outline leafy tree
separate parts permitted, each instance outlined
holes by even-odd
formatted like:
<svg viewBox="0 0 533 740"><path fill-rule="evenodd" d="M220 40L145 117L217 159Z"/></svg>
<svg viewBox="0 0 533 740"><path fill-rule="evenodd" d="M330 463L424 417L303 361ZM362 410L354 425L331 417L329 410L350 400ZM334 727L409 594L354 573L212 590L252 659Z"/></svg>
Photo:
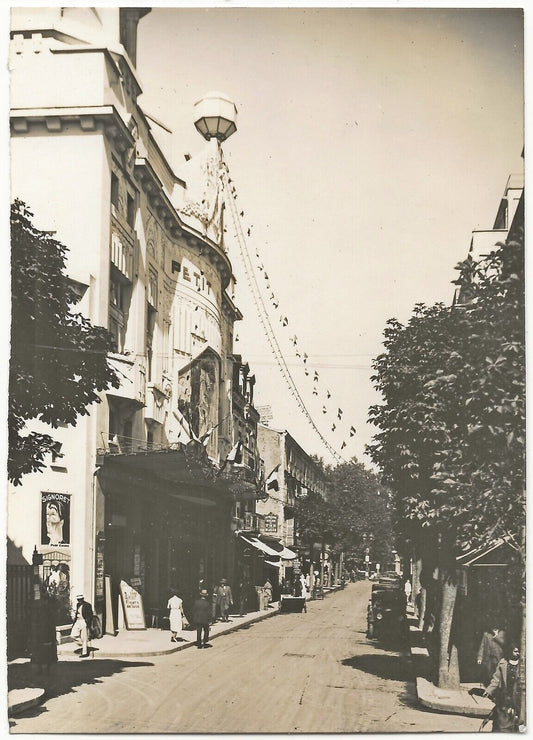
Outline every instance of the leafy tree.
<svg viewBox="0 0 533 740"><path fill-rule="evenodd" d="M380 428L368 450L394 491L399 512L405 519L404 531L420 544L439 545L430 557L438 567L440 586L435 600L439 623L439 686L456 686L459 679L455 651L450 636L456 589L454 581L456 547L480 545L503 535L519 550L524 518L525 385L524 326L524 276L523 237L506 242L476 264L469 260L459 265L459 283L469 302L455 307L418 305L406 326L392 319L385 330L385 352L375 360L373 381L384 401L370 409L370 420Z"/></svg>
<svg viewBox="0 0 533 740"><path fill-rule="evenodd" d="M296 518L299 538L310 546L315 542L326 542L338 554L343 552L347 563L354 566L363 559L365 545L372 540L372 559L382 563L389 562L391 558L393 539L391 535L391 511L388 491L380 486L377 476L355 460L335 467L324 466L322 462L315 460L321 466L326 477L328 493L326 501L317 493L311 492L304 498L297 500Z"/></svg>
<svg viewBox="0 0 533 740"><path fill-rule="evenodd" d="M60 424L75 425L79 415L88 415L90 404L101 401L97 393L111 386L119 387L119 380L107 361L106 354L110 349L109 333L102 327L95 327L79 313L72 312L71 308L79 298L65 274L65 257L67 248L48 233L39 230L31 223L33 215L22 201L15 199L10 211L12 312L9 387L8 426L9 437L8 478L15 485L19 485L24 474L43 469L45 455L54 447L55 441L50 434L27 430L27 423L37 419L55 429Z"/></svg>
<svg viewBox="0 0 533 740"><path fill-rule="evenodd" d="M371 542L371 559L382 564L391 562L394 545L392 510L389 491L381 485L376 475L355 459L348 463L344 463L328 470L328 500L332 513L331 527L334 534L334 549L338 552L343 552L350 564L354 565L363 559L365 546Z"/></svg>

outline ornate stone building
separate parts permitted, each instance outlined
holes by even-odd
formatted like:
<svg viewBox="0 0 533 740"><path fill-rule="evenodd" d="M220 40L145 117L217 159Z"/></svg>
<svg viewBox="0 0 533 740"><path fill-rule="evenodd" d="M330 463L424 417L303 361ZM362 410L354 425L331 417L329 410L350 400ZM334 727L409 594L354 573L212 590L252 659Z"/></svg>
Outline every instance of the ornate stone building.
<svg viewBox="0 0 533 740"><path fill-rule="evenodd" d="M169 587L178 587L187 601L195 595L200 578L211 581L233 572L235 565L235 538L230 526L237 502L254 499L260 470L255 450L250 459L251 470L237 482L219 469L234 445L232 381L234 372L233 325L241 316L231 297L234 277L223 241L223 195L217 169L221 167L220 141L235 130L236 107L222 97L217 98L225 133L204 143L204 150L188 161L180 178L172 171L137 100L141 90L135 66L137 25L149 8L58 8L12 8L10 62L11 80L11 197L22 199L34 213L36 227L53 232L68 248L68 277L79 285L80 301L77 308L95 324L109 327L115 349L110 359L120 378L121 386L102 395L102 401L74 426L53 432L60 443L60 456L51 456L45 473L25 476L22 486L8 493L9 563L30 563L34 549L44 557L43 577L53 564L62 563L72 591L83 591L104 617L109 632L121 625L119 583L124 580L143 594L145 610L156 613L166 606ZM48 499L63 502L62 514L68 518L68 537L60 544L47 544L45 510ZM197 108L197 127L201 132L205 100Z"/></svg>

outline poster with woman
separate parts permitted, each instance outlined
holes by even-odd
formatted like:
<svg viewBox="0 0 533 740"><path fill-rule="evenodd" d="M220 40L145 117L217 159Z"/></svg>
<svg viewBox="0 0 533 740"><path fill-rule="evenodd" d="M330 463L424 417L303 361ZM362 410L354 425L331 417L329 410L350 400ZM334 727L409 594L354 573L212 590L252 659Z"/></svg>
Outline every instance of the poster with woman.
<svg viewBox="0 0 533 740"><path fill-rule="evenodd" d="M41 492L41 545L70 546L70 494L65 494L49 492Z"/></svg>

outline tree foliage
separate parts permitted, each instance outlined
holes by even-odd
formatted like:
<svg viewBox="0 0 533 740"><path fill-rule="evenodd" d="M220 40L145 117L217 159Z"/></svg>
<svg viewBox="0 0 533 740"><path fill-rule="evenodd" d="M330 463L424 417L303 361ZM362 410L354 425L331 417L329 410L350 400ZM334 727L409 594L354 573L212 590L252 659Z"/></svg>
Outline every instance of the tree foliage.
<svg viewBox="0 0 533 740"><path fill-rule="evenodd" d="M107 362L106 354L110 349L109 335L106 329L92 325L88 319L72 310L79 297L65 274L67 248L48 233L39 230L32 223L33 215L22 201L15 200L10 211L12 309L8 420L9 439L8 478L16 485L20 484L23 474L43 469L45 455L55 445L51 434L27 430L26 423L36 419L55 429L60 424L75 425L78 417L89 413L89 407L100 400L98 393L111 386L118 387L119 382L115 372Z"/></svg>
<svg viewBox="0 0 533 740"><path fill-rule="evenodd" d="M464 545L481 544L498 536L508 536L517 544L524 517L523 500L525 435L524 264L523 241L521 234L517 239L508 241L477 262L470 259L458 265L460 275L457 281L469 302L456 307L416 305L413 316L405 326L393 319L388 322L385 332L385 352L375 360L373 382L382 395L384 403L371 407L370 419L380 428L368 450L395 492L402 515L422 528L432 526L443 532L455 532L457 542Z"/></svg>
<svg viewBox="0 0 533 740"><path fill-rule="evenodd" d="M335 544L334 549L338 552L343 551L350 560L357 562L362 561L366 545L370 547L370 557L373 562L390 563L395 545L391 502L389 490L380 484L378 477L370 470L355 460L342 464L328 470L328 486L329 490L328 501L332 510L332 528L335 533Z"/></svg>
<svg viewBox="0 0 533 740"><path fill-rule="evenodd" d="M305 498L297 500L296 516L299 535L303 542L310 543L323 541L329 544L334 552L343 552L348 561L354 564L364 558L364 547L372 542L372 559L383 563L389 561L394 543L392 534L390 500L388 491L380 485L377 476L355 460L335 467L323 467L327 483L327 501L318 494L311 491Z"/></svg>

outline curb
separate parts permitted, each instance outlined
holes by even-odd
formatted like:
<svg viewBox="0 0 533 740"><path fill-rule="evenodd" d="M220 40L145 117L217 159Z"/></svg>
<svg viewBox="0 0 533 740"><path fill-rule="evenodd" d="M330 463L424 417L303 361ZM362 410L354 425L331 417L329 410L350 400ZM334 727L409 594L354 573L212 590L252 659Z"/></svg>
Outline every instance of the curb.
<svg viewBox="0 0 533 740"><path fill-rule="evenodd" d="M482 719L486 718L492 708L492 703L487 699L480 698L480 703L476 705L473 698L468 694L468 690L462 686L459 690L452 690L440 689L423 677L418 675L417 666L422 661L430 658L426 647L413 647L411 638L408 645L415 674L415 685L418 702L426 708L442 713L462 715ZM418 628L411 624L408 635L418 632Z"/></svg>
<svg viewBox="0 0 533 740"><path fill-rule="evenodd" d="M14 689L8 692L8 716L15 715L41 703L45 694L45 690L41 688L29 689L28 687L23 689ZM28 696L31 691L32 695ZM26 694L26 698L22 697Z"/></svg>

